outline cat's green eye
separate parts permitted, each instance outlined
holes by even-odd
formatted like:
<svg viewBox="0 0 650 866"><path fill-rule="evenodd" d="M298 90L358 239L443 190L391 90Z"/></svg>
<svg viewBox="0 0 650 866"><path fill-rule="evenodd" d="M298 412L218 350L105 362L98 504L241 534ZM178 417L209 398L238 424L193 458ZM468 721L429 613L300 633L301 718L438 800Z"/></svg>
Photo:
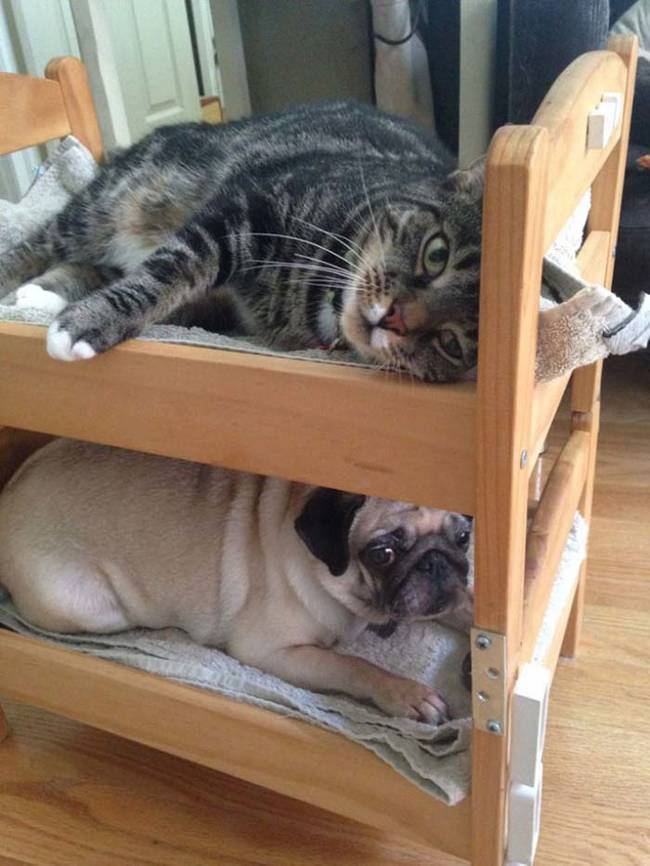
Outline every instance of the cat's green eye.
<svg viewBox="0 0 650 866"><path fill-rule="evenodd" d="M422 265L423 269L429 276L436 277L440 276L444 271L447 265L449 258L449 245L446 237L442 234L436 234L427 241L424 247L422 257Z"/></svg>

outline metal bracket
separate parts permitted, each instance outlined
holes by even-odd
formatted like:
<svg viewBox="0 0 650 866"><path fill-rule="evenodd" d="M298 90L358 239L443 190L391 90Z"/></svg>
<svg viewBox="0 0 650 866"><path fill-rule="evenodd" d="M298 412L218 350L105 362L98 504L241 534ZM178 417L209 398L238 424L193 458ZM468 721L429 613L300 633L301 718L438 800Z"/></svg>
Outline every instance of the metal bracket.
<svg viewBox="0 0 650 866"><path fill-rule="evenodd" d="M472 687L473 724L476 728L501 736L505 734L507 701L506 688L506 639L504 635L474 627L471 631Z"/></svg>

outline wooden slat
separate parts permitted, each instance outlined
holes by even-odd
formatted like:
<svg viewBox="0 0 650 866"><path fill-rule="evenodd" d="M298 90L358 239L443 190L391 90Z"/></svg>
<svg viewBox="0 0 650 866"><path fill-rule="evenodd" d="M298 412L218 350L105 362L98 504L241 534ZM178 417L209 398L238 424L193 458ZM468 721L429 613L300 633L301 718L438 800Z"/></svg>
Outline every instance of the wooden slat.
<svg viewBox="0 0 650 866"><path fill-rule="evenodd" d="M588 432L574 431L561 452L551 471L527 536L525 576L525 593L523 615L522 663L530 660L547 606L562 553L584 488L589 463L590 439Z"/></svg>
<svg viewBox="0 0 650 866"><path fill-rule="evenodd" d="M33 77L8 73L0 73L0 155L9 153L67 135L71 130L70 122L67 116L60 87L56 82Z"/></svg>
<svg viewBox="0 0 650 866"><path fill-rule="evenodd" d="M531 444L528 452L529 456L529 461L528 465L531 472L535 469L537 459L542 451L550 428L557 412L572 374L567 374L550 381L536 384L533 399L531 427Z"/></svg>
<svg viewBox="0 0 650 866"><path fill-rule="evenodd" d="M46 354L42 327L0 322L0 424L236 468L468 513L474 512L476 427L475 422L475 386L470 384L434 386L408 382L378 371L240 353L134 340L90 361L67 364L51 360Z"/></svg>
<svg viewBox="0 0 650 866"><path fill-rule="evenodd" d="M538 659L539 663L550 670L552 675L554 675L560 655L561 650L577 589L578 584L577 581L572 590L568 595L566 600L561 610L555 614L555 622L553 634L545 652L542 657Z"/></svg>
<svg viewBox="0 0 650 866"><path fill-rule="evenodd" d="M48 64L45 72L46 78L58 83L69 124L71 133L88 148L98 163L103 157L103 146L87 73L84 64L76 57L61 57L52 59Z"/></svg>
<svg viewBox="0 0 650 866"><path fill-rule="evenodd" d="M604 286L609 286L609 279L608 272L611 260L611 232L601 230L590 230L577 256L577 264L583 279L587 282Z"/></svg>
<svg viewBox="0 0 650 866"><path fill-rule="evenodd" d="M550 136L548 191L543 236L543 248L547 250L583 195L616 147L621 134L622 124L614 131L606 147L602 149L586 149L588 114L597 106L605 92L626 92L627 68L619 56L611 51L596 51L580 56L564 71L552 86L532 121L533 125L545 128Z"/></svg>
<svg viewBox="0 0 650 866"><path fill-rule="evenodd" d="M475 617L477 627L499 632L507 638L507 695L511 695L516 671L521 629L528 476L520 456L529 443L534 376L535 340L541 275L543 214L549 134L541 128L510 126L496 132L487 159L483 220L478 397ZM507 786L508 738L475 729L473 740L473 862L482 866L502 866L505 846L505 813Z"/></svg>
<svg viewBox="0 0 650 866"><path fill-rule="evenodd" d="M107 661L0 630L0 693L221 771L381 829L402 834L467 859L470 847L470 799L451 808L432 798L364 748L332 732L249 705Z"/></svg>
<svg viewBox="0 0 650 866"><path fill-rule="evenodd" d="M531 429L531 445L529 449L529 466L532 471L570 379L570 374L557 379L536 385L533 399ZM577 256L578 267L584 280L590 283L606 285L607 271L611 258L610 251L610 232L593 230L589 233Z"/></svg>
<svg viewBox="0 0 650 866"><path fill-rule="evenodd" d="M614 265L614 252L618 233L620 212L636 73L638 45L636 37L613 36L608 43L608 48L619 55L628 75L626 87L620 141L609 157L592 190L592 205L589 218L589 227L594 231L605 231L609 233L609 242L606 273L603 283L606 287L611 287ZM579 507L588 523L591 517L593 489L600 411L600 387L602 372L602 361L576 371L572 379L571 402L574 420L573 429L589 429L592 437L587 484ZM561 654L571 657L576 655L580 634L587 567L586 561L582 566L580 579Z"/></svg>

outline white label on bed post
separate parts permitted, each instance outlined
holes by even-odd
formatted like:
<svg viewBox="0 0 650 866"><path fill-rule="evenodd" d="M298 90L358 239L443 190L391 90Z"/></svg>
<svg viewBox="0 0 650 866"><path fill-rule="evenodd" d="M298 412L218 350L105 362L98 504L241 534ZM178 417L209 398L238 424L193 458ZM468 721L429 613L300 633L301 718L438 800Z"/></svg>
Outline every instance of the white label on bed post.
<svg viewBox="0 0 650 866"><path fill-rule="evenodd" d="M614 92L606 92L597 107L591 111L588 118L587 149L602 149L606 147L613 132L617 127L622 116L623 94Z"/></svg>
<svg viewBox="0 0 650 866"><path fill-rule="evenodd" d="M551 676L550 671L541 665L530 663L521 667L513 692L511 725L512 729L511 752L511 781L529 786L536 786L543 752Z"/></svg>
<svg viewBox="0 0 650 866"><path fill-rule="evenodd" d="M519 864L523 866L533 866L539 836L540 824L543 768L540 766L537 782L535 786L516 784L511 785L508 812L508 833L507 862L508 866Z"/></svg>

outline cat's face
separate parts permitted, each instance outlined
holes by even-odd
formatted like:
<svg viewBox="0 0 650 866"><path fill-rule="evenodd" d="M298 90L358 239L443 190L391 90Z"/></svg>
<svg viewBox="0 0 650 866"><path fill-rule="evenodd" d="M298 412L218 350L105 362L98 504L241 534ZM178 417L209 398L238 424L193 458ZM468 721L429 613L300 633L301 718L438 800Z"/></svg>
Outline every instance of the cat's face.
<svg viewBox="0 0 650 866"><path fill-rule="evenodd" d="M374 208L374 216L359 244L361 251L354 263L354 278L345 294L341 324L344 337L362 355L385 368L404 370L418 378L429 381L446 381L467 377L477 364L482 178L482 164L463 172L455 172L444 185L421 184L404 190L399 200Z"/></svg>

